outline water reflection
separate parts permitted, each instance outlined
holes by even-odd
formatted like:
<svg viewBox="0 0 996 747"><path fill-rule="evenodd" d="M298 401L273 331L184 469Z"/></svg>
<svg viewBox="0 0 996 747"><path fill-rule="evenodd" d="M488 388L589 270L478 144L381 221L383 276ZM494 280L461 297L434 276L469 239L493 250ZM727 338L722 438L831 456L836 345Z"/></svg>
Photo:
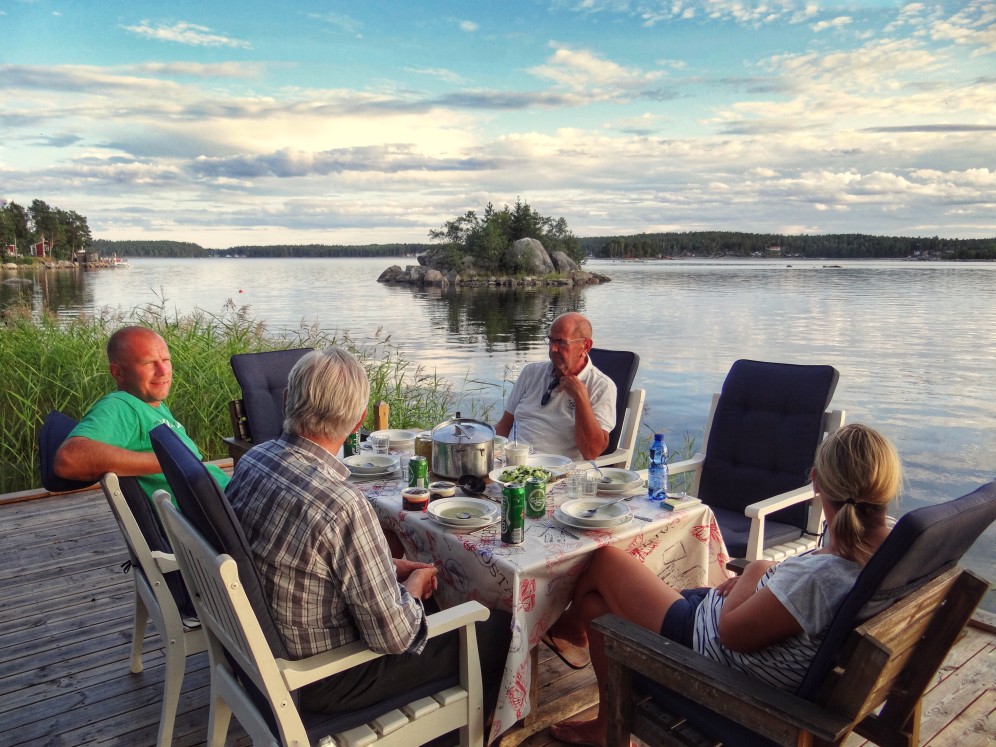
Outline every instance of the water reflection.
<svg viewBox="0 0 996 747"><path fill-rule="evenodd" d="M80 308L93 305L93 289L84 277L85 271L76 269L38 270L23 270L4 271L0 285L0 312L12 306L21 306L29 308L33 318L38 319L45 313L71 318L78 315Z"/></svg>
<svg viewBox="0 0 996 747"><path fill-rule="evenodd" d="M449 342L464 346L471 346L488 353L499 351L527 351L536 348L548 332L552 321L561 314L572 311L584 313L585 303L583 292L574 288L542 286L532 288L512 287L487 288L467 287L446 289L405 286L391 286L393 293L402 296L409 295L418 305L424 305L426 316L432 328L445 333Z"/></svg>

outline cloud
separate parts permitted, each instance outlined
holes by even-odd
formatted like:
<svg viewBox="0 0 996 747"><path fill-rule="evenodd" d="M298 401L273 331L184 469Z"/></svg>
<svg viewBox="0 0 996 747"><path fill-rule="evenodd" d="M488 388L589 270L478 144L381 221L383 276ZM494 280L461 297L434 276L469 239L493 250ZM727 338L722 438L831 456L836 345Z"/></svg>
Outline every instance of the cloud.
<svg viewBox="0 0 996 747"><path fill-rule="evenodd" d="M404 70L419 75L423 75L440 79L448 83L457 84L466 81L463 77L451 70L440 68L414 68L408 67Z"/></svg>
<svg viewBox="0 0 996 747"><path fill-rule="evenodd" d="M631 91L639 91L646 88L664 75L662 71L654 71L646 72L634 67L628 68L599 56L587 50L577 50L551 43L555 51L545 64L531 68L529 72L539 77L548 79L560 86L579 92L586 92L596 95L614 95L618 92Z"/></svg>
<svg viewBox="0 0 996 747"><path fill-rule="evenodd" d="M155 40L172 42L192 46L217 47L227 47L245 49L252 49L252 45L246 41L211 33L211 28L186 22L178 22L170 26L160 24L154 26L147 20L143 20L138 25L121 27L139 36Z"/></svg>
<svg viewBox="0 0 996 747"><path fill-rule="evenodd" d="M977 55L996 52L996 5L990 0L973 0L955 14L946 19L937 20L930 28L931 37L936 40L953 42L957 44L978 47L973 54Z"/></svg>
<svg viewBox="0 0 996 747"><path fill-rule="evenodd" d="M340 14L329 12L323 13L308 13L305 17L333 26L346 33L362 38L363 23L352 17Z"/></svg>
<svg viewBox="0 0 996 747"><path fill-rule="evenodd" d="M247 79L258 78L262 74L263 66L256 63L232 62L210 63L200 63L180 61L172 62L153 62L137 64L129 68L138 72L167 77L174 75L198 78L218 78Z"/></svg>
<svg viewBox="0 0 996 747"><path fill-rule="evenodd" d="M811 27L814 32L818 33L827 29L839 29L852 23L853 19L848 16L840 16L827 21L821 21L814 24Z"/></svg>
<svg viewBox="0 0 996 747"><path fill-rule="evenodd" d="M459 23L459 27L462 31L470 33L475 32L479 29L479 25L475 22L467 20L460 20Z"/></svg>

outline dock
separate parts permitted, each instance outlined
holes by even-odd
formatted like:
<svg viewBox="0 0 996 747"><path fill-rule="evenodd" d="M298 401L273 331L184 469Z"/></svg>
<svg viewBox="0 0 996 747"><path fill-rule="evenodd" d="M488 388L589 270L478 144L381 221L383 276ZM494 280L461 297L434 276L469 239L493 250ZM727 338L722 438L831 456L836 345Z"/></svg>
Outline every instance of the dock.
<svg viewBox="0 0 996 747"><path fill-rule="evenodd" d="M100 488L55 495L33 490L0 497L0 747L107 745L153 747L156 743L163 682L163 656L155 626L148 625L143 650L144 672L131 674L129 665L134 603L133 582L123 569L128 557L125 545ZM979 613L945 662L924 702L921 744L935 747L996 745L996 634L991 613ZM205 743L209 685L207 653L189 657L174 733L174 745L196 747ZM540 707L567 701L595 683L590 669L574 673L548 652L541 651ZM544 729L520 742L527 747L560 746ZM251 744L234 719L227 744L238 747ZM845 745L857 747L868 743L852 735Z"/></svg>

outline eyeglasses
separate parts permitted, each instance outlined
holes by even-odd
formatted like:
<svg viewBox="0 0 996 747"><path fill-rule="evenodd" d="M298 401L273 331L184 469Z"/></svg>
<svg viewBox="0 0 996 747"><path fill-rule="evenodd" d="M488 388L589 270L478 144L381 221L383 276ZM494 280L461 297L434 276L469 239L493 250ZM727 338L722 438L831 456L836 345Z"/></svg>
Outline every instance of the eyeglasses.
<svg viewBox="0 0 996 747"><path fill-rule="evenodd" d="M556 388L559 383L559 379L555 378L551 380L551 381L543 395L540 402L541 406L546 406L549 402L552 395L552 391Z"/></svg>
<svg viewBox="0 0 996 747"><path fill-rule="evenodd" d="M565 348L570 344L576 342L583 341L587 338L564 339L560 338L552 338L548 336L544 338L544 339L549 348L555 346L559 348Z"/></svg>

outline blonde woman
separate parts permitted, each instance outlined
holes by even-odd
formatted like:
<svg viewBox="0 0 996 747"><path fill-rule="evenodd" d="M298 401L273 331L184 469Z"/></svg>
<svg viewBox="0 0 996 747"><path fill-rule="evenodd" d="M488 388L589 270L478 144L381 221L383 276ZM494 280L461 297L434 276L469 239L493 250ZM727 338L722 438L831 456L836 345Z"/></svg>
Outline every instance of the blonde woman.
<svg viewBox="0 0 996 747"><path fill-rule="evenodd" d="M677 591L667 586L635 557L613 547L599 550L576 586L569 608L549 631L546 641L562 656L576 661L587 647L600 689L600 706L596 719L588 721L565 721L550 727L551 735L563 742L601 747L606 741L605 683L606 667L602 638L588 627L592 619L611 612L751 675L770 685L792 691L801 681L840 603L853 585L864 564L888 534L886 508L899 492L902 471L896 449L882 436L869 427L855 423L835 431L819 448L811 475L829 524L829 539L822 549L780 562L754 561L742 575L710 588Z"/></svg>

